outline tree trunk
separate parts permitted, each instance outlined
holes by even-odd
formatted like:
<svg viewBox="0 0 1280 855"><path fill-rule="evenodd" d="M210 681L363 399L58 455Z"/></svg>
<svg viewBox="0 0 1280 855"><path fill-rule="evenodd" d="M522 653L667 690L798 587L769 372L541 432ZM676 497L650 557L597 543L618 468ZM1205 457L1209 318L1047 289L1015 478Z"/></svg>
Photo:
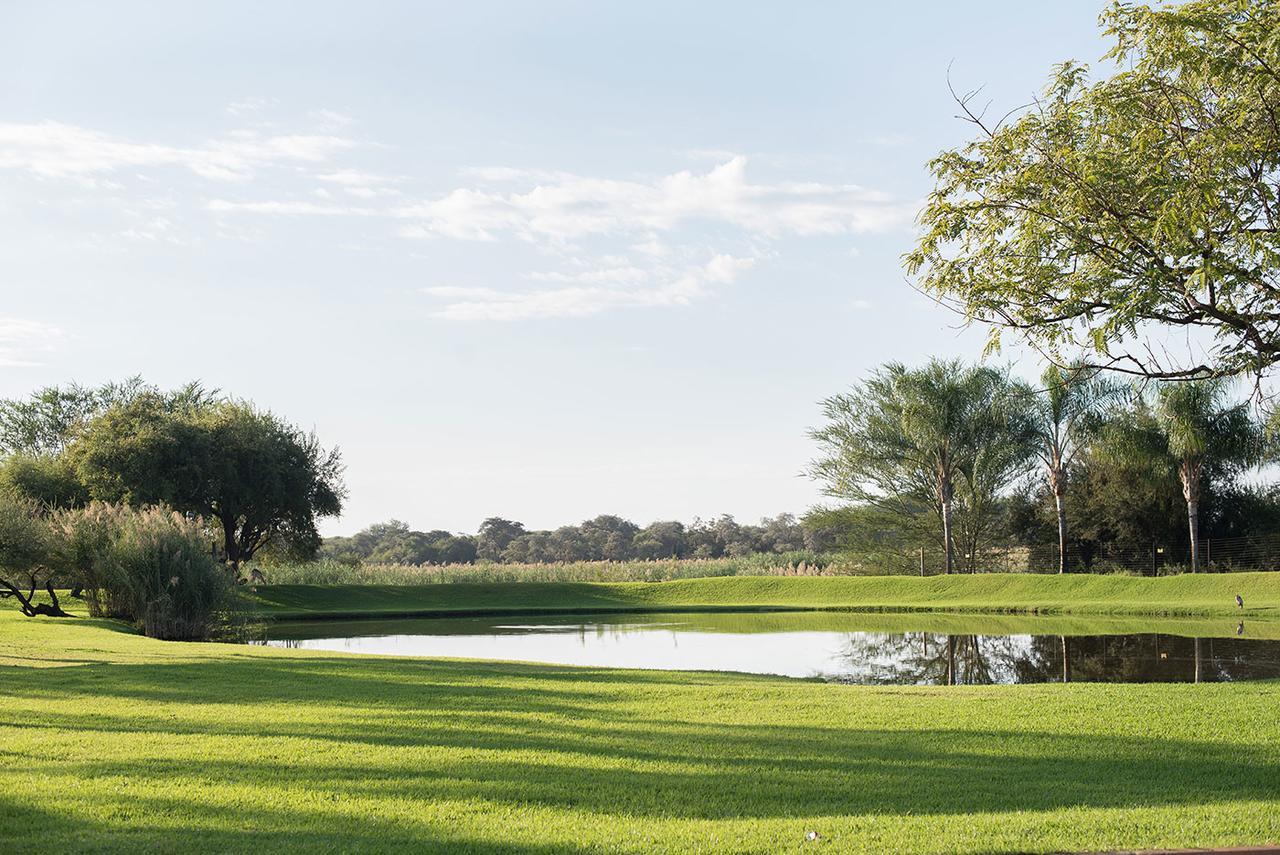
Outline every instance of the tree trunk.
<svg viewBox="0 0 1280 855"><path fill-rule="evenodd" d="M942 519L945 559L944 557L945 574L952 574L954 566L954 551L952 533L951 497L948 490L944 489L942 501Z"/></svg>
<svg viewBox="0 0 1280 855"><path fill-rule="evenodd" d="M1193 574L1199 571L1199 518L1198 501L1193 499L1187 502L1190 540L1190 569Z"/></svg>
<svg viewBox="0 0 1280 855"><path fill-rule="evenodd" d="M1059 555L1059 575L1066 573L1066 547L1067 525L1064 498L1060 488L1055 488L1055 501L1057 518Z"/></svg>
<svg viewBox="0 0 1280 855"><path fill-rule="evenodd" d="M227 561L230 565L233 575L238 578L241 559L239 545L236 535L236 519L232 517L223 520L224 536L224 550Z"/></svg>
<svg viewBox="0 0 1280 855"><path fill-rule="evenodd" d="M7 598L11 596L18 600L22 614L29 617L41 616L58 617L71 617L61 607L51 580L46 583L46 589L51 601L50 604L33 602L35 590L35 583L32 579L31 591L25 596L17 586L6 580L0 579L0 594L0 598Z"/></svg>
<svg viewBox="0 0 1280 855"><path fill-rule="evenodd" d="M1199 569L1199 504L1201 465L1193 459L1187 459L1180 465L1179 474L1187 506L1190 541L1190 571L1195 574Z"/></svg>
<svg viewBox="0 0 1280 855"><path fill-rule="evenodd" d="M1061 646L1063 661L1063 683L1069 683L1071 678L1068 639L1064 634L1061 638Z"/></svg>

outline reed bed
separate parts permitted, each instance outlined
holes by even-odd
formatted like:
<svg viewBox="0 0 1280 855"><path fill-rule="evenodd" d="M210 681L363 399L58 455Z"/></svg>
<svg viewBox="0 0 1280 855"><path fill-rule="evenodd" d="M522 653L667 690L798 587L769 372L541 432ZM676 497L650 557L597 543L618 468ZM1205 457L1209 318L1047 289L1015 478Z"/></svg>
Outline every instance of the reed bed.
<svg viewBox="0 0 1280 855"><path fill-rule="evenodd" d="M336 585L340 584L409 585L462 583L559 582L654 582L693 578L732 576L798 576L850 575L858 573L857 565L806 552L793 552L707 559L671 559L646 561L509 564L490 563L427 565L368 563L355 565L334 561L282 564L264 568L267 584Z"/></svg>

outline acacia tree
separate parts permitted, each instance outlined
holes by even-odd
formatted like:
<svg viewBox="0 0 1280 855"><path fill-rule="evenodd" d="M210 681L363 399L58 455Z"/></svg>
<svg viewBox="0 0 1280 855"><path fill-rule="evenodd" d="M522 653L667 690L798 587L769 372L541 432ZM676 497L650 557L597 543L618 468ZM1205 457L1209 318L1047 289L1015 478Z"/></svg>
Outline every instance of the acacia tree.
<svg viewBox="0 0 1280 855"><path fill-rule="evenodd" d="M120 382L109 382L95 388L73 383L63 386L46 386L23 398L0 400L0 454L45 460L55 458L67 449L80 429L115 405L128 404L142 395L162 396L172 407L209 403L215 396L198 383L190 383L172 392L164 393L156 387L145 383L139 375Z"/></svg>
<svg viewBox="0 0 1280 855"><path fill-rule="evenodd" d="M141 505L164 503L179 511L215 520L221 529L226 558L234 570L273 540L301 557L314 555L320 544L316 518L340 514L345 491L341 479L343 468L338 450L325 451L314 434L307 434L275 415L238 401L175 402L150 392L112 408L86 426L67 452L92 498Z"/></svg>
<svg viewBox="0 0 1280 855"><path fill-rule="evenodd" d="M1175 473L1181 486L1186 507L1190 545L1190 570L1197 573L1200 563L1199 545L1201 500L1206 482L1235 475L1264 461L1267 453L1266 432L1254 417L1248 403L1231 403L1231 382L1221 379L1212 379L1160 384L1151 403L1140 402L1136 411L1114 425L1102 447L1106 454L1122 462Z"/></svg>
<svg viewBox="0 0 1280 855"><path fill-rule="evenodd" d="M955 568L953 518L958 486L980 497L1007 486L1030 452L1031 429L1010 394L1013 387L1004 371L952 361L932 360L921 369L909 369L897 362L886 365L849 393L833 396L822 403L827 425L810 432L824 454L810 465L810 475L824 482L827 495L870 505L907 518L916 514L920 507L932 507L940 524L947 574Z"/></svg>
<svg viewBox="0 0 1280 855"><path fill-rule="evenodd" d="M1180 378L1262 372L1280 360L1280 38L1280 1L1199 0L1157 9L1116 1L1101 19L1115 45L1106 57L1121 69L1106 79L1090 83L1086 65L1067 61L1056 68L1044 94L1027 109L994 121L970 107L975 93L956 97L978 134L967 146L941 153L929 164L937 182L920 217L922 236L905 263L920 285L975 320L992 324L990 345L998 348L1001 329L1013 329L1059 365L1073 352L1097 366L1149 377ZM1186 331L1190 345L1176 355L1158 342L1172 330Z"/></svg>
<svg viewBox="0 0 1280 855"><path fill-rule="evenodd" d="M1066 495L1068 475L1078 457L1096 436L1103 423L1106 409L1119 398L1122 388L1099 377L1096 372L1080 366L1065 369L1051 364L1043 374L1041 380L1044 388L1041 394L1029 397L1030 412L1036 441L1036 455L1044 466L1046 483L1054 499L1057 523L1059 562L1058 573L1066 573L1067 527Z"/></svg>

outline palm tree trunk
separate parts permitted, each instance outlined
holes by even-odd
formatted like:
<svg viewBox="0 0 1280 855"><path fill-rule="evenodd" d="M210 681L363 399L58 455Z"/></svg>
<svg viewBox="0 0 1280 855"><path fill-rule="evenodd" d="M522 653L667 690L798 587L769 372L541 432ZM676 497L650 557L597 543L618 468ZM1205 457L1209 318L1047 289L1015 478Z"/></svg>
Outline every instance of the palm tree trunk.
<svg viewBox="0 0 1280 855"><path fill-rule="evenodd" d="M1190 540L1190 569L1192 573L1198 572L1199 566L1199 520L1198 501L1193 499L1187 502Z"/></svg>
<svg viewBox="0 0 1280 855"><path fill-rule="evenodd" d="M1055 501L1057 517L1059 553L1059 575L1066 573L1066 546L1067 526L1064 497L1060 491L1055 488Z"/></svg>
<svg viewBox="0 0 1280 855"><path fill-rule="evenodd" d="M954 551L952 533L952 519L950 498L944 498L942 502L942 519L945 559L945 573L950 575L953 571L954 561Z"/></svg>

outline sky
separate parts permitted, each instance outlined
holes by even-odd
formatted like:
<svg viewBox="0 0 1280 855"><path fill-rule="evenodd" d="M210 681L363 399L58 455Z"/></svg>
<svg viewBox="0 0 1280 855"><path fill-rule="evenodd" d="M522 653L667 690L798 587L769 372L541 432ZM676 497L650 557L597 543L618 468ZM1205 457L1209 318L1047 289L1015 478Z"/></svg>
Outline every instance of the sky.
<svg viewBox="0 0 1280 855"><path fill-rule="evenodd" d="M814 451L806 431L820 423L820 403L886 361L980 355L985 335L914 292L899 261L913 243L915 214L930 189L929 158L970 138L948 90L980 87L999 113L1033 97L1057 61L1098 59L1107 49L1095 22L1102 2L701 2L60 3L0 2L0 383L2 398L67 381L95 384L137 375L166 388L194 379L277 412L343 450L349 498L343 517L324 521L325 534L347 534L384 519L469 533L494 514L545 529L612 512L640 521L802 513L823 498L803 472ZM1016 370L1031 376L1040 369L1023 357Z"/></svg>

